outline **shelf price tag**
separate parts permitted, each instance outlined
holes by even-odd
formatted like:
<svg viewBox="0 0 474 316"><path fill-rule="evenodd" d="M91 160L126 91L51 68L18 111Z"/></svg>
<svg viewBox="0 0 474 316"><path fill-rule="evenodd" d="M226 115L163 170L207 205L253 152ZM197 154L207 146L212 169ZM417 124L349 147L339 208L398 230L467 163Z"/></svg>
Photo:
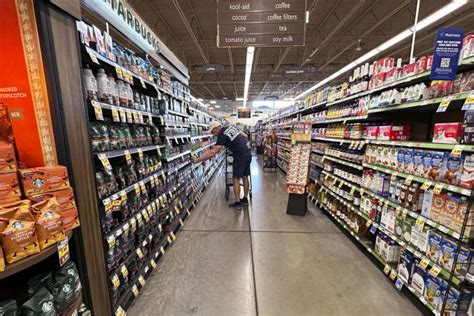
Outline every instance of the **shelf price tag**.
<svg viewBox="0 0 474 316"><path fill-rule="evenodd" d="M471 91L471 92L467 98L466 99L462 108L462 110L470 110L474 109L474 91Z"/></svg>
<svg viewBox="0 0 474 316"><path fill-rule="evenodd" d="M160 251L163 256L165 254L165 250L164 247L160 247Z"/></svg>
<svg viewBox="0 0 474 316"><path fill-rule="evenodd" d="M395 282L395 287L400 291L402 290L404 282L403 284L403 281L400 279L402 278L397 278L397 280Z"/></svg>
<svg viewBox="0 0 474 316"><path fill-rule="evenodd" d="M134 296L137 297L138 297L139 293L138 287L135 285L133 285L132 289L131 289Z"/></svg>
<svg viewBox="0 0 474 316"><path fill-rule="evenodd" d="M435 277L437 277L439 274L441 270L441 267L436 264L434 264L432 268L431 268L429 272Z"/></svg>
<svg viewBox="0 0 474 316"><path fill-rule="evenodd" d="M463 150L463 146L461 145L455 145L452 150L451 152L451 156L455 156L457 157L461 156L462 150Z"/></svg>
<svg viewBox="0 0 474 316"><path fill-rule="evenodd" d="M179 220L181 226L184 226L184 223L182 219Z"/></svg>
<svg viewBox="0 0 474 316"><path fill-rule="evenodd" d="M108 235L107 240L106 238L109 248L113 248L114 247L116 243L115 237L113 234L109 236Z"/></svg>
<svg viewBox="0 0 474 316"><path fill-rule="evenodd" d="M100 64L95 53L92 49L88 48L86 49L92 61L97 64L100 65Z"/></svg>
<svg viewBox="0 0 474 316"><path fill-rule="evenodd" d="M452 99L453 99L453 95L449 95L449 96L444 97L440 103L437 110L436 111L437 113L444 112L445 112L449 105Z"/></svg>
<svg viewBox="0 0 474 316"><path fill-rule="evenodd" d="M389 276L391 280L395 280L395 278L396 278L398 274L397 274L396 270L392 269L389 275Z"/></svg>
<svg viewBox="0 0 474 316"><path fill-rule="evenodd" d="M437 183L434 188L433 190L433 194L440 194L445 185L443 184L445 183Z"/></svg>
<svg viewBox="0 0 474 316"><path fill-rule="evenodd" d="M176 240L176 236L175 236L174 232L170 232L170 234L172 238L173 241Z"/></svg>
<svg viewBox="0 0 474 316"><path fill-rule="evenodd" d="M120 281L116 273L114 276L113 274L112 280L111 280L114 287L114 288L118 288L120 285Z"/></svg>
<svg viewBox="0 0 474 316"><path fill-rule="evenodd" d="M404 182L405 185L410 185L412 182L414 177L411 175L407 177Z"/></svg>
<svg viewBox="0 0 474 316"><path fill-rule="evenodd" d="M132 158L131 154L129 150L125 150L124 154L125 154L126 162L129 166L132 162Z"/></svg>
<svg viewBox="0 0 474 316"><path fill-rule="evenodd" d="M432 184L432 181L428 180L426 181L425 181L421 187L421 189L427 191L425 190L429 189Z"/></svg>
<svg viewBox="0 0 474 316"><path fill-rule="evenodd" d="M115 316L126 316L126 313L124 309L120 306L119 306L115 312Z"/></svg>
<svg viewBox="0 0 474 316"><path fill-rule="evenodd" d="M429 264L429 259L428 259L425 257L423 257L419 264L420 264L420 265L423 269L427 269L426 268Z"/></svg>
<svg viewBox="0 0 474 316"><path fill-rule="evenodd" d="M128 275L129 274L128 271L127 267L124 265L122 265L121 268L121 270L120 270L123 277L126 278Z"/></svg>
<svg viewBox="0 0 474 316"><path fill-rule="evenodd" d="M141 249L142 248L138 248L136 251L136 253L140 259L143 258L143 253Z"/></svg>
<svg viewBox="0 0 474 316"><path fill-rule="evenodd" d="M121 122L126 123L127 123L127 116L125 111L121 110L119 110L120 118Z"/></svg>
<svg viewBox="0 0 474 316"><path fill-rule="evenodd" d="M341 181L338 186L338 188L342 188L342 187L344 183L345 182Z"/></svg>
<svg viewBox="0 0 474 316"><path fill-rule="evenodd" d="M115 68L116 74L118 79L123 80L123 78L122 69L120 67L116 66Z"/></svg>
<svg viewBox="0 0 474 316"><path fill-rule="evenodd" d="M391 176L391 181L395 181L397 179L398 173L399 172L394 172Z"/></svg>
<svg viewBox="0 0 474 316"><path fill-rule="evenodd" d="M386 264L383 270L383 272L387 275L389 274L391 270L391 266L387 264Z"/></svg>
<svg viewBox="0 0 474 316"><path fill-rule="evenodd" d="M146 189L145 185L143 181L141 181L140 184L140 188L142 193L144 194L146 193Z"/></svg>
<svg viewBox="0 0 474 316"><path fill-rule="evenodd" d="M168 243L172 243L172 240L170 236L168 234L167 239Z"/></svg>
<svg viewBox="0 0 474 316"><path fill-rule="evenodd" d="M140 82L143 88L146 89L146 85L144 81L141 79L140 78Z"/></svg>
<svg viewBox="0 0 474 316"><path fill-rule="evenodd" d="M91 101L92 107L93 105L96 120L104 121L104 119L101 104L96 101Z"/></svg>
<svg viewBox="0 0 474 316"><path fill-rule="evenodd" d="M129 123L133 123L133 119L132 112L129 110L126 111L127 121Z"/></svg>
<svg viewBox="0 0 474 316"><path fill-rule="evenodd" d="M417 225L421 228L423 228L425 224L426 220L421 216L419 216L416 221L416 225Z"/></svg>
<svg viewBox="0 0 474 316"><path fill-rule="evenodd" d="M143 276L141 274L138 279L138 281L142 287L146 284L146 282Z"/></svg>
<svg viewBox="0 0 474 316"><path fill-rule="evenodd" d="M107 156L104 154L99 154L98 157L102 164L106 172L110 175L112 170L112 167L109 161Z"/></svg>
<svg viewBox="0 0 474 316"><path fill-rule="evenodd" d="M175 206L175 210L177 214L180 214L180 210L179 210L178 206Z"/></svg>
<svg viewBox="0 0 474 316"><path fill-rule="evenodd" d="M58 254L60 266L63 266L70 258L69 246L68 242L68 238L66 237L65 239L61 241L57 244Z"/></svg>
<svg viewBox="0 0 474 316"><path fill-rule="evenodd" d="M113 122L120 122L120 118L118 110L116 107L112 107L111 109L112 113Z"/></svg>
<svg viewBox="0 0 474 316"><path fill-rule="evenodd" d="M139 184L135 184L134 187L134 188L136 195L140 195L141 192Z"/></svg>
<svg viewBox="0 0 474 316"><path fill-rule="evenodd" d="M150 263L154 270L156 268L157 266L156 262L152 259L151 259Z"/></svg>

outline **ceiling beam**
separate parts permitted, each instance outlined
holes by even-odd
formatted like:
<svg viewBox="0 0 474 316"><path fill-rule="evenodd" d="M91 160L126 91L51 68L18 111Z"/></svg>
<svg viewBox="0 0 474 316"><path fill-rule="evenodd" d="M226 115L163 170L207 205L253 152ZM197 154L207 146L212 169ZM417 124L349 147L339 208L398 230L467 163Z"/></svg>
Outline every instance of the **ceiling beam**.
<svg viewBox="0 0 474 316"><path fill-rule="evenodd" d="M196 89L191 85L189 86L191 91L193 92L193 96L195 97L199 97L198 96L204 99L205 96L201 92Z"/></svg>
<svg viewBox="0 0 474 316"><path fill-rule="evenodd" d="M229 83L233 83L234 97L235 98L239 97L238 96L237 88L236 83L238 83L234 81ZM244 83L243 80L242 83Z"/></svg>
<svg viewBox="0 0 474 316"><path fill-rule="evenodd" d="M209 94L213 99L217 99L213 92L208 88L206 84L201 82L201 83L204 88Z"/></svg>
<svg viewBox="0 0 474 316"><path fill-rule="evenodd" d="M221 91L223 96L226 96L226 93L221 83L218 83L218 85Z"/></svg>
<svg viewBox="0 0 474 316"><path fill-rule="evenodd" d="M324 45L330 41L333 36L337 33L342 26L349 21L356 12L364 5L366 0L359 0L359 2L353 7L349 13L345 14L341 21L333 28L331 30L327 36L326 36L322 42L320 42L318 46L314 52L311 57L313 57ZM304 59L301 65L303 67L306 63L306 59Z"/></svg>
<svg viewBox="0 0 474 316"><path fill-rule="evenodd" d="M234 74L234 64L233 60L232 49L230 48L228 48L228 54L230 66L231 74Z"/></svg>
<svg viewBox="0 0 474 316"><path fill-rule="evenodd" d="M173 3L180 16L183 23L188 32L192 39L199 53L203 59L206 64L208 64L209 60L200 44L200 43L193 31L180 5L177 0L172 0Z"/></svg>
<svg viewBox="0 0 474 316"><path fill-rule="evenodd" d="M273 73L276 73L279 69L284 60L289 52L291 48L292 47L286 47L282 54L281 54L277 63L273 71Z"/></svg>
<svg viewBox="0 0 474 316"><path fill-rule="evenodd" d="M305 82L303 81L301 81L299 82L290 89L288 90L279 97L281 97L285 96L285 95L294 91L302 84Z"/></svg>

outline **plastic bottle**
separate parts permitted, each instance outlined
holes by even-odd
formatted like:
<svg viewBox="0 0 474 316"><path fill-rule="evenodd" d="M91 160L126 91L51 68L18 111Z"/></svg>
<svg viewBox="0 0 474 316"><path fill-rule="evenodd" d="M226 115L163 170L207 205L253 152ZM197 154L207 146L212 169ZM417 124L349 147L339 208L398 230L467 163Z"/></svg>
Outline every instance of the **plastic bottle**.
<svg viewBox="0 0 474 316"><path fill-rule="evenodd" d="M96 78L95 78L93 73L87 64L87 66L83 70L83 78L84 76L83 82L83 86L86 97L88 100L92 100L97 101L97 93L98 91Z"/></svg>
<svg viewBox="0 0 474 316"><path fill-rule="evenodd" d="M97 79L98 95L98 99L100 102L109 103L111 100L108 88L108 81L107 76L104 69L100 68L97 73Z"/></svg>

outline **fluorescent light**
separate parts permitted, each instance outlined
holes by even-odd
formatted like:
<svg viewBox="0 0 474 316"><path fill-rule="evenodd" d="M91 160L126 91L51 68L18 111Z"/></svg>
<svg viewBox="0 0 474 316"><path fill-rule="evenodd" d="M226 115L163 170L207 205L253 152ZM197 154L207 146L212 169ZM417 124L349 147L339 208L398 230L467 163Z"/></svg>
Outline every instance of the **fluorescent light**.
<svg viewBox="0 0 474 316"><path fill-rule="evenodd" d="M236 98L235 101L244 101L244 98Z"/></svg>
<svg viewBox="0 0 474 316"><path fill-rule="evenodd" d="M220 108L222 106L218 105L213 106L216 108Z"/></svg>
<svg viewBox="0 0 474 316"><path fill-rule="evenodd" d="M208 102L210 102L210 104L216 104L217 102L213 100L212 100Z"/></svg>
<svg viewBox="0 0 474 316"><path fill-rule="evenodd" d="M411 27L385 42L375 48L326 78L316 84L294 98L293 101L300 99L315 90L319 88L344 73L354 68L373 57L397 44L412 35L414 30L414 26ZM458 9L459 8L468 3L468 0L454 0L432 14L417 23L416 31L418 31L432 24Z"/></svg>
<svg viewBox="0 0 474 316"><path fill-rule="evenodd" d="M195 100L198 100L196 101L202 102L204 100L201 98Z"/></svg>
<svg viewBox="0 0 474 316"><path fill-rule="evenodd" d="M212 107L207 108L210 110L211 110L215 109Z"/></svg>
<svg viewBox="0 0 474 316"><path fill-rule="evenodd" d="M247 48L246 67L245 74L244 89L243 106L245 109L248 97L248 91L250 83L250 79L251 75L253 62L255 47L251 47L253 46Z"/></svg>
<svg viewBox="0 0 474 316"><path fill-rule="evenodd" d="M209 107L211 105L209 104L203 104L204 107Z"/></svg>

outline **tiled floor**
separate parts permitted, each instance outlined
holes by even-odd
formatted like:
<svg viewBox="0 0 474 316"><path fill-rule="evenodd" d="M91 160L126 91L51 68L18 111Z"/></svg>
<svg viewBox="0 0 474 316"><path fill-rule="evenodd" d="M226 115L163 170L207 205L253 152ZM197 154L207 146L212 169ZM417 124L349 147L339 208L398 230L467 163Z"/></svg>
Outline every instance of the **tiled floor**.
<svg viewBox="0 0 474 316"><path fill-rule="evenodd" d="M255 158L252 165L253 198L248 209L237 211L228 208L224 195L224 180L222 172L217 175L180 233L176 242L169 250L148 282L143 292L130 309L128 315L324 315L417 315L421 314L404 295L400 294L395 288L358 248L323 214L311 204L308 214L304 217L286 215L287 194L284 188L284 176L280 173L263 173L259 161Z"/></svg>

